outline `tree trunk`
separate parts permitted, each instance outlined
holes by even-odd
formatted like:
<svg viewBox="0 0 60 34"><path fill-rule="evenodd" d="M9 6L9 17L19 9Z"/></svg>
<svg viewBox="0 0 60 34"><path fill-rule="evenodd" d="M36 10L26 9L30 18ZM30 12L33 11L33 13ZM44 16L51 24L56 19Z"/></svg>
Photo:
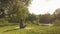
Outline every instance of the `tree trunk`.
<svg viewBox="0 0 60 34"><path fill-rule="evenodd" d="M20 29L25 27L24 23L24 19L21 19L20 22Z"/></svg>

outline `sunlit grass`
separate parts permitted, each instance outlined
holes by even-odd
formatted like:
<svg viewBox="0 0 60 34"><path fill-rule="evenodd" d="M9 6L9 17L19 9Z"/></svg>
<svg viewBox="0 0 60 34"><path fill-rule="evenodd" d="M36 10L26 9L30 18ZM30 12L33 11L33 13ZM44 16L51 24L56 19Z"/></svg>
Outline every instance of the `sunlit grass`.
<svg viewBox="0 0 60 34"><path fill-rule="evenodd" d="M41 26L33 24L26 24L28 25L25 27L29 28L33 28L31 29L27 29L23 28L25 29L19 29L15 30L14 31L15 27L19 27L19 25L17 23L16 25L12 25L1 27L0 28L0 34L60 34L60 26Z"/></svg>

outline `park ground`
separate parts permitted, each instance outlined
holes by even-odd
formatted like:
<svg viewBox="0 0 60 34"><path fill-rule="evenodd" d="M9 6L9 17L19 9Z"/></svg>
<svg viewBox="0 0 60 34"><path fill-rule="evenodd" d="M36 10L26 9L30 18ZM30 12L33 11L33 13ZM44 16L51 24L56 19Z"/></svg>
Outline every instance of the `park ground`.
<svg viewBox="0 0 60 34"><path fill-rule="evenodd" d="M26 28L22 29L17 28L15 27L19 27L19 24L2 24L4 25L0 25L0 34L60 34L60 26L42 26L34 24L28 24L27 23ZM29 29L25 29L27 28L31 28Z"/></svg>

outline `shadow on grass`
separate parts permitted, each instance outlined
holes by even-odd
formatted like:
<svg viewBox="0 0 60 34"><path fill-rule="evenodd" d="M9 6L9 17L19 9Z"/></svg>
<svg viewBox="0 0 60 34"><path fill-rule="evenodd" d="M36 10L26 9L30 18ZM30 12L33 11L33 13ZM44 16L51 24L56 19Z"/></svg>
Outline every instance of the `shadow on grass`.
<svg viewBox="0 0 60 34"><path fill-rule="evenodd" d="M3 33L6 32L14 31L15 30L19 30L21 28L16 28L18 29L14 29L3 31Z"/></svg>
<svg viewBox="0 0 60 34"><path fill-rule="evenodd" d="M16 28L14 29L3 31L3 33L6 32L8 32L16 30L25 29L23 28Z"/></svg>
<svg viewBox="0 0 60 34"><path fill-rule="evenodd" d="M4 25L0 25L0 27L11 26L16 25L18 24L2 24Z"/></svg>

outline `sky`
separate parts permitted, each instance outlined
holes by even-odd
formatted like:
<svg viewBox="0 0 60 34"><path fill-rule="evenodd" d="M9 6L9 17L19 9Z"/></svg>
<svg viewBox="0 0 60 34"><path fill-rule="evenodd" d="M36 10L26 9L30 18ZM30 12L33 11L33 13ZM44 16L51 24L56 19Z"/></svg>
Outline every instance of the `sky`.
<svg viewBox="0 0 60 34"><path fill-rule="evenodd" d="M60 0L33 0L29 7L29 12L32 13L36 14L36 15L48 13L53 14L56 9L59 8L60 8Z"/></svg>

